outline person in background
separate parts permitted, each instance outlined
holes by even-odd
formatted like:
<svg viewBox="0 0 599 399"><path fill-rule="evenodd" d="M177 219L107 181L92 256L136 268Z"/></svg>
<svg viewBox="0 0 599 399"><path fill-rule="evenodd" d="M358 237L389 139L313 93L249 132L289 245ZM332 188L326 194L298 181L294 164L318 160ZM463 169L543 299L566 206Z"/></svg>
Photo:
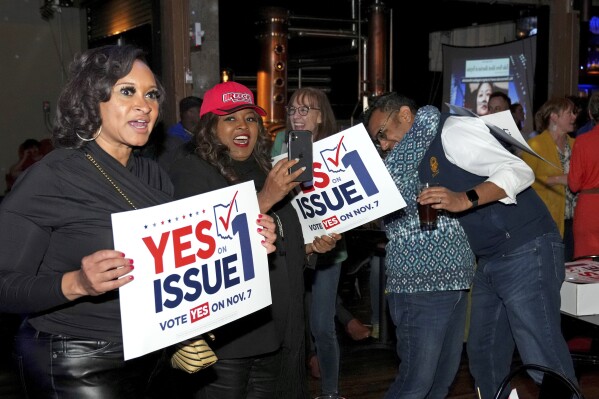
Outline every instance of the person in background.
<svg viewBox="0 0 599 399"><path fill-rule="evenodd" d="M518 128L521 132L524 128L525 120L525 115L523 107L520 103L514 103L510 106L510 110L513 118Z"/></svg>
<svg viewBox="0 0 599 399"><path fill-rule="evenodd" d="M590 131L595 127L596 123L596 121L593 116L591 111L590 98L588 102L587 101L587 106L584 111L588 116L588 120L583 124L578 127L574 134L575 138Z"/></svg>
<svg viewBox="0 0 599 399"><path fill-rule="evenodd" d="M500 384L510 371L515 345L523 363L539 364L560 372L577 385L571 356L561 331L560 289L565 277L563 243L556 225L543 202L530 186L534 180L534 173L520 158L507 151L491 133L481 118L448 116L440 122L438 111L433 107L424 107L417 115L412 102L401 97L393 102L384 99L374 103L374 109L367 123L369 135L385 150L392 149L385 162L389 164L394 154L406 162L419 147L403 142L420 131L441 131L432 140L422 163L417 168L423 179L435 181L440 184L423 191L418 198L419 205L429 204L443 215L455 216L464 230L477 261L471 296L471 314L467 345L470 370L482 398L493 398ZM437 239L426 251L425 261L443 257L443 251L432 257L431 249L449 248ZM414 245L410 244L409 260L396 262L398 268L410 265L409 271L414 270ZM388 244L386 259L396 259L398 251ZM402 194L407 201L416 194L402 189ZM396 233L388 236L392 244L402 234ZM446 374L452 371L445 363L441 363ZM417 363L409 360L405 367L416 367ZM402 364L409 358L400 356ZM536 373L533 377L540 384L539 377ZM428 325L421 330L427 331L432 328ZM397 395L402 398L416 396ZM403 340L398 336L398 346ZM395 307L391 298L391 310ZM435 364L427 364L434 370ZM436 398L445 395L430 395Z"/></svg>
<svg viewBox="0 0 599 399"><path fill-rule="evenodd" d="M371 337L375 338L373 331L354 316L345 306L341 297L338 292L336 296L335 317L338 322L342 325L345 331L350 338L355 341L361 341ZM319 363L309 321L310 313L311 293L306 292L306 340L308 368L312 377L319 379L321 378ZM310 286L312 279L306 282L307 290L311 290ZM375 289L370 291L375 293Z"/></svg>
<svg viewBox="0 0 599 399"><path fill-rule="evenodd" d="M169 127L167 134L170 137L175 137L179 139L182 144L190 141L199 121L199 112L203 101L200 97L194 96L189 96L180 100L179 105L179 111L180 121L176 124Z"/></svg>
<svg viewBox="0 0 599 399"><path fill-rule="evenodd" d="M51 138L45 138L39 141L39 151L42 157L43 156L44 156L54 149L54 146L52 142Z"/></svg>
<svg viewBox="0 0 599 399"><path fill-rule="evenodd" d="M306 319L308 346L314 339L314 349L308 356L309 364L313 376L320 373L321 379L321 394L326 395L335 395L339 393L340 348L337 338L335 320L337 293L341 271L342 262L347 259L347 252L345 246L345 240L342 239L335 249L325 255L319 256L316 268L306 270L305 280L307 285L306 294ZM287 128L276 135L271 155L275 156L286 151L289 132L293 130L307 130L312 132L313 142L323 139L338 132L336 119L329 101L326 95L322 90L312 87L302 87L293 92L286 107L287 115ZM365 326L356 319L354 323L350 318L347 325L358 323L368 330ZM319 373L314 371L318 365ZM315 365L315 356L319 362Z"/></svg>
<svg viewBox="0 0 599 399"><path fill-rule="evenodd" d="M574 95L569 95L565 97L570 100L574 105L573 113L575 114L574 130L567 133L571 136L575 138L578 130L585 126L588 128L588 123L590 119L588 111L588 99L586 96Z"/></svg>
<svg viewBox="0 0 599 399"><path fill-rule="evenodd" d="M10 191L16 180L25 170L41 159L43 155L39 151L40 144L38 140L30 138L25 140L24 142L19 145L18 152L18 161L11 166L9 168L8 172L5 177L6 185L6 192Z"/></svg>
<svg viewBox="0 0 599 399"><path fill-rule="evenodd" d="M488 101L488 113L491 114L508 110L510 110L511 104L511 100L508 95L501 91L495 91L490 94Z"/></svg>
<svg viewBox="0 0 599 399"><path fill-rule="evenodd" d="M186 146L187 152L174 162L169 172L173 181L177 198L184 198L249 180L254 180L261 212L269 212L277 220L278 232L277 251L269 258L272 302L271 306L228 324L213 331L216 339L211 345L219 359L213 366L192 376L196 387L194 397L199 399L292 398L303 399L309 397L305 364L304 315L303 301L304 291L303 271L305 267L314 267L318 255L332 250L341 236L336 233L315 238L310 244L305 244L299 218L291 203L290 193L299 183L293 181L304 169L288 173L289 168L298 160L282 160L271 167L269 148L270 141L261 118L267 113L254 103L253 93L245 86L233 81L217 84L206 92L200 112L200 120L192 141Z"/></svg>
<svg viewBox="0 0 599 399"><path fill-rule="evenodd" d="M146 143L159 116L164 90L145 61L142 50L129 46L110 45L91 49L77 55L70 67L70 77L59 97L53 133L55 149L26 171L0 205L0 313L16 313L25 317L15 339L15 356L22 386L28 398L38 398L125 399L146 397L153 372L162 359L162 351L157 351L124 362L123 342L118 288L135 283L135 261L113 247L111 214L162 204L172 200L173 186L167 174L155 162L134 154L133 149ZM271 233L265 245L270 251L274 250L274 222L264 226Z"/></svg>
<svg viewBox="0 0 599 399"><path fill-rule="evenodd" d="M599 157L596 152L599 147L599 128L596 123L599 119L599 93L593 93L589 99L588 108L591 119L595 122L595 127L589 132L577 137L573 147L570 162L570 168L567 181L571 191L579 194L574 212L573 228L574 244L574 258L579 257L599 254Z"/></svg>
<svg viewBox="0 0 599 399"><path fill-rule="evenodd" d="M179 111L180 121L168 128L166 135L161 141L153 143L153 149L154 153L150 155L154 157L162 167L168 170L173 161L177 157L177 153L182 145L189 142L192 137L199 120L199 112L203 100L195 96L188 96L179 101Z"/></svg>
<svg viewBox="0 0 599 399"><path fill-rule="evenodd" d="M574 111L574 105L567 97L554 97L545 102L536 113L536 125L541 133L527 141L530 147L538 154L551 163L550 164L529 153L522 151L520 156L534 172L535 180L532 187L543 201L556 224L563 239L565 247L564 252L565 261L572 261L574 250L573 223L574 209L576 205L576 195L568 188L568 175L574 139L567 134L574 129L575 116Z"/></svg>
<svg viewBox="0 0 599 399"><path fill-rule="evenodd" d="M437 149L441 122L440 113L435 107L429 106L418 109L412 100L396 93L389 93L372 99L364 116L364 123L375 145L386 154L384 163L406 202L406 207L383 218L384 228L389 241L385 247L386 291L390 314L395 327L397 356L401 359L397 376L385 395L385 399L400 398L405 399L446 398L459 366L463 351L469 290L475 270L475 259L463 228L454 214L443 212L438 213L437 228L433 230L421 229L418 214L418 190L420 182L437 182L445 174L430 152Z"/></svg>
<svg viewBox="0 0 599 399"><path fill-rule="evenodd" d="M489 111L488 114L492 114L505 111L510 110L511 104L511 100L508 95L501 91L494 91L489 97L488 103L488 107ZM509 151L514 154L519 154L519 149L512 145L501 141L501 144Z"/></svg>

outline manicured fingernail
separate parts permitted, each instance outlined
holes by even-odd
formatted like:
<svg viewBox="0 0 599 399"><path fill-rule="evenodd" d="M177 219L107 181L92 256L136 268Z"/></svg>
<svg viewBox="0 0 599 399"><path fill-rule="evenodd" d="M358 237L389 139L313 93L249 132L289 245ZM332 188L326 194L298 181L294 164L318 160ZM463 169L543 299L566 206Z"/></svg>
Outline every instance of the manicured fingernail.
<svg viewBox="0 0 599 399"><path fill-rule="evenodd" d="M130 270L133 270L134 269L134 265L131 265L130 268Z"/></svg>
<svg viewBox="0 0 599 399"><path fill-rule="evenodd" d="M121 253L121 257L125 257L125 253Z"/></svg>
<svg viewBox="0 0 599 399"><path fill-rule="evenodd" d="M134 276L128 276L129 278L129 280L133 280L134 278Z"/></svg>
<svg viewBox="0 0 599 399"><path fill-rule="evenodd" d="M261 219L263 216L263 214L259 214L258 217L258 219Z"/></svg>
<svg viewBox="0 0 599 399"><path fill-rule="evenodd" d="M129 259L129 263L132 264L134 263L133 259Z"/></svg>
<svg viewBox="0 0 599 399"><path fill-rule="evenodd" d="M267 241L263 240L262 239L261 244L265 244L265 242Z"/></svg>
<svg viewBox="0 0 599 399"><path fill-rule="evenodd" d="M257 231L259 233L261 233L263 229L262 228L258 228Z"/></svg>

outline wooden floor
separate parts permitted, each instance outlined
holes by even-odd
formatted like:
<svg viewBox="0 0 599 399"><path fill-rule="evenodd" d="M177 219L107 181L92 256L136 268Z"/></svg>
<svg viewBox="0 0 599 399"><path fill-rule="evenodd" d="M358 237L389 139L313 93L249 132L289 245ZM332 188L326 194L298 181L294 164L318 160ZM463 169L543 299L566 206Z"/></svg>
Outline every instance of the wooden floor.
<svg viewBox="0 0 599 399"><path fill-rule="evenodd" d="M385 344L373 339L358 342L352 341L342 328L338 328L338 333L341 349L340 392L346 399L379 399L383 397L387 389L395 378L399 362L395 354L394 341ZM340 292L347 308L352 311L355 316L365 323L370 321L370 305L368 282L369 271L367 267L357 274L357 281L347 276L343 277L340 287ZM467 358L464 352L456 378L447 399L478 399L474 386L474 382L469 372ZM599 399L599 366L579 368L580 377L579 382L586 399ZM527 377L517 378L514 384L520 399L536 398L538 394L537 386ZM318 379L310 377L310 388L313 396L317 396L320 388ZM389 329L388 340L394 339L391 325ZM521 364L516 354L514 358L514 366ZM358 289L361 295L357 295Z"/></svg>
<svg viewBox="0 0 599 399"><path fill-rule="evenodd" d="M399 362L395 354L392 329L390 326L387 342L383 342L370 338L364 341L353 341L340 326L338 332L341 350L340 392L347 399L381 399L395 377ZM346 306L356 317L365 323L369 323L371 314L370 308L369 275L368 267L364 267L356 274L357 278L344 276L340 286L340 292ZM6 348L5 338L0 340L0 399L20 399L24 398L16 387L16 376L10 364L10 355ZM457 376L447 399L478 399L474 387L474 383L469 373L467 359L464 354ZM586 399L599 399L599 365L585 369L581 369L579 382ZM520 399L536 398L536 386L527 378L521 378L516 385ZM320 392L318 379L310 377L310 389L314 398ZM0 321L0 333L6 333L6 324ZM514 365L520 364L516 356Z"/></svg>
<svg viewBox="0 0 599 399"><path fill-rule="evenodd" d="M347 343L342 346L342 354L340 392L346 399L379 399L383 397L387 389L394 379L397 371L398 361L392 350L370 343L360 345ZM455 380L447 399L478 399L474 386L473 380L468 369L467 359L464 355ZM599 399L599 367L581 370L580 386L586 399ZM517 390L520 399L536 398L537 388L527 377L520 377L514 385ZM319 392L319 380L310 376L310 386L311 392L315 397ZM520 365L516 358L513 365Z"/></svg>

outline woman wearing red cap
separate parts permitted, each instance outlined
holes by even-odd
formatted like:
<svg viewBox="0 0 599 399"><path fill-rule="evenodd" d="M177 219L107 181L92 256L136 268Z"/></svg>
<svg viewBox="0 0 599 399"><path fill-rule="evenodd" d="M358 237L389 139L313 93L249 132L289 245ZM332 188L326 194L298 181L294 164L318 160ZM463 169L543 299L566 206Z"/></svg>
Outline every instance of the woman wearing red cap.
<svg viewBox="0 0 599 399"><path fill-rule="evenodd" d="M288 169L298 161L281 160L271 168L268 137L261 119L267 112L255 105L253 94L247 87L235 82L219 83L206 92L200 112L200 121L193 140L188 147L189 152L173 163L170 172L175 188L175 196L181 198L195 195L252 179L256 187L260 210L273 216L278 226L277 250L269 258L272 305L266 308L214 330L215 340L211 345L220 360L213 366L194 375L194 385L199 385L194 397L203 399L280 398L308 398L308 390L304 359L305 355L303 293L303 269L308 264L315 265L312 254L330 251L341 237L337 234L316 238L312 243L305 245L298 216L291 204L289 194L299 183L293 181L303 170L289 174Z"/></svg>

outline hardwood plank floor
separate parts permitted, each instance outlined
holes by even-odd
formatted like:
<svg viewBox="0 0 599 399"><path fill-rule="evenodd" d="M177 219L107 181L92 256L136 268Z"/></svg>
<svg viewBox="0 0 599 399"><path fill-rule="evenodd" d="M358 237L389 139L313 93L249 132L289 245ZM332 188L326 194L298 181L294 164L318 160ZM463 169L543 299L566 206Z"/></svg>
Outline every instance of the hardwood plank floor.
<svg viewBox="0 0 599 399"><path fill-rule="evenodd" d="M393 341L384 344L371 338L366 341L353 342L340 326L338 334L341 350L340 385L340 392L346 399L381 399L392 382L395 378L399 362L396 355ZM345 275L340 283L340 294L347 308L359 319L365 323L369 323L371 313L370 309L369 270L367 266L356 275L357 280ZM464 353L456 378L447 399L478 399L473 380L469 372L467 357ZM593 367L578 367L580 376L579 384L586 399L599 399L599 366ZM514 384L520 399L536 398L538 394L537 386L526 376L517 378ZM310 391L315 398L319 393L319 380L310 376ZM517 355L514 358L513 366L521 364ZM392 327L390 324L388 339L393 339Z"/></svg>
<svg viewBox="0 0 599 399"><path fill-rule="evenodd" d="M370 338L364 341L353 341L339 325L338 334L341 349L340 392L348 399L381 399L395 377L399 363L395 353L392 328L390 325L387 343ZM370 323L370 313L369 267L365 267L353 277L344 275L340 285L340 294L347 308L364 323ZM4 314L0 320L0 380L0 399L23 399L17 387L15 372L10 364L10 353L8 349L11 332ZM454 383L447 399L478 399L468 367L467 357L464 355ZM579 368L580 376L579 382L586 399L599 399L599 366ZM536 398L536 387L529 378L519 378L515 384L520 399ZM319 391L319 380L310 376L309 384L312 397L318 396ZM519 365L519 360L515 356L514 365ZM573 324L574 329L581 327Z"/></svg>

